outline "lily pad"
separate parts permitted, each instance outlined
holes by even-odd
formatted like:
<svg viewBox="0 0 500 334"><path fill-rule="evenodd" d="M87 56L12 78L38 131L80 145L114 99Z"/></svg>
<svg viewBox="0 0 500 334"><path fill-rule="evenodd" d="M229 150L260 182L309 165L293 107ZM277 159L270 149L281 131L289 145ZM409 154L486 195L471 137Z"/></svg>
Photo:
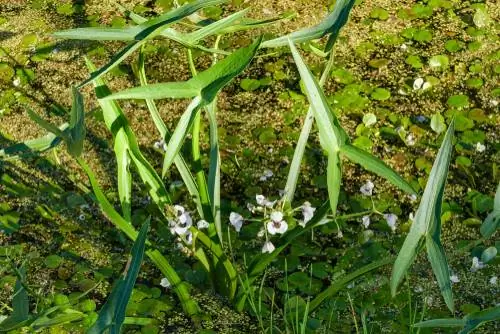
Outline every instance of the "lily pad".
<svg viewBox="0 0 500 334"><path fill-rule="evenodd" d="M390 98L391 94L390 91L384 88L376 88L370 95L372 99L380 101L384 101Z"/></svg>

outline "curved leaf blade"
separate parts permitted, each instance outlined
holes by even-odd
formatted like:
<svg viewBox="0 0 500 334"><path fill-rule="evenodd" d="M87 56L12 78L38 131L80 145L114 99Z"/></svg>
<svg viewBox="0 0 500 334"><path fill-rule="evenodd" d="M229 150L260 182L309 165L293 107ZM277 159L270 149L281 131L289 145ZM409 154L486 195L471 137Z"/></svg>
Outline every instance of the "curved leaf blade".
<svg viewBox="0 0 500 334"><path fill-rule="evenodd" d="M349 144L346 144L340 148L341 153L350 160L360 165L367 170L373 172L379 176L384 178L400 189L408 193L417 195L412 186L408 183L397 173L391 168L381 160L372 155L367 152Z"/></svg>
<svg viewBox="0 0 500 334"><path fill-rule="evenodd" d="M333 10L324 20L317 25L312 27L303 29L281 37L267 41L262 44L262 47L267 48L273 48L287 45L289 39L294 43L301 43L320 38L328 34L332 34L327 44L325 52L329 52L332 48L338 34L347 21L350 12L356 0L337 0Z"/></svg>

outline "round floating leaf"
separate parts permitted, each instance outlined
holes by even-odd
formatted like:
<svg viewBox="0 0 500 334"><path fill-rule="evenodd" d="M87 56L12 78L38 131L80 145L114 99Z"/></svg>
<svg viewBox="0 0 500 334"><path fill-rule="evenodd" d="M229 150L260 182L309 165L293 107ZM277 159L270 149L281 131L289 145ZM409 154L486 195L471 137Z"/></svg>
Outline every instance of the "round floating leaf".
<svg viewBox="0 0 500 334"><path fill-rule="evenodd" d="M465 168L467 168L471 166L472 165L472 161L468 158L464 156L458 156L455 161L457 165L461 166Z"/></svg>
<svg viewBox="0 0 500 334"><path fill-rule="evenodd" d="M389 62L389 59L381 58L377 58L369 61L369 65L374 68L381 68L387 66Z"/></svg>
<svg viewBox="0 0 500 334"><path fill-rule="evenodd" d="M72 4L70 3L65 3L67 4L63 4L57 7L56 12L59 14L63 15L67 15L69 16L74 14L75 12L75 10Z"/></svg>
<svg viewBox="0 0 500 334"><path fill-rule="evenodd" d="M376 88L371 94L371 98L375 100L382 101L389 99L391 95L390 91L386 89L382 88Z"/></svg>
<svg viewBox="0 0 500 334"><path fill-rule="evenodd" d="M470 78L466 80L466 83L467 87L472 88L480 88L484 83L483 79L479 77L473 77L475 78Z"/></svg>
<svg viewBox="0 0 500 334"><path fill-rule="evenodd" d="M45 258L44 262L46 266L47 267L51 269L55 269L59 267L63 261L63 260L60 256L56 255L50 255Z"/></svg>
<svg viewBox="0 0 500 334"><path fill-rule="evenodd" d="M484 250L481 255L481 261L484 263L486 263L490 261L495 258L498 252L497 248L495 246L491 246Z"/></svg>
<svg viewBox="0 0 500 334"><path fill-rule="evenodd" d="M426 29L422 29L416 31L413 36L413 39L421 43L427 43L432 41L432 36L433 38L431 31Z"/></svg>
<svg viewBox="0 0 500 334"><path fill-rule="evenodd" d="M466 117L464 115L458 114L455 119L456 123L456 131L463 131L471 129L474 127L474 122L470 119Z"/></svg>
<svg viewBox="0 0 500 334"><path fill-rule="evenodd" d="M457 52L461 50L463 48L463 44L459 41L454 39L450 40L449 40L445 43L445 47L447 51L452 52Z"/></svg>
<svg viewBox="0 0 500 334"><path fill-rule="evenodd" d="M431 57L429 61L429 66L434 69L446 69L449 65L449 59L447 56L443 55L436 55L432 57Z"/></svg>
<svg viewBox="0 0 500 334"><path fill-rule="evenodd" d="M469 104L469 99L467 95L460 94L458 95L454 95L448 98L447 103L450 107L459 108L466 108Z"/></svg>
<svg viewBox="0 0 500 334"><path fill-rule="evenodd" d="M420 57L416 55L410 55L406 58L405 62L413 67L418 69L423 67L423 64Z"/></svg>
<svg viewBox="0 0 500 334"><path fill-rule="evenodd" d="M439 113L437 113L432 116L430 125L433 131L439 134L440 133L446 130L446 125L444 119L444 117Z"/></svg>
<svg viewBox="0 0 500 334"><path fill-rule="evenodd" d="M376 118L375 114L372 113L368 113L363 116L363 122L366 127L369 127L377 122L377 118Z"/></svg>
<svg viewBox="0 0 500 334"><path fill-rule="evenodd" d="M488 14L486 8L478 8L475 13L473 17L473 21L476 26L480 28L484 27L488 25L490 19Z"/></svg>
<svg viewBox="0 0 500 334"><path fill-rule="evenodd" d="M379 7L376 7L371 11L370 16L371 18L376 19L383 20L387 20L389 17L389 15L388 11L383 8Z"/></svg>
<svg viewBox="0 0 500 334"><path fill-rule="evenodd" d="M265 129L259 136L259 141L264 144L269 144L276 140L277 137L272 129Z"/></svg>
<svg viewBox="0 0 500 334"><path fill-rule="evenodd" d="M365 151L371 152L373 145L372 141L367 137L365 136L360 136L353 141L353 145Z"/></svg>
<svg viewBox="0 0 500 334"><path fill-rule="evenodd" d="M259 88L261 84L262 83L258 80L252 79L245 78L247 79L243 79L240 84L240 87L246 91L253 91Z"/></svg>

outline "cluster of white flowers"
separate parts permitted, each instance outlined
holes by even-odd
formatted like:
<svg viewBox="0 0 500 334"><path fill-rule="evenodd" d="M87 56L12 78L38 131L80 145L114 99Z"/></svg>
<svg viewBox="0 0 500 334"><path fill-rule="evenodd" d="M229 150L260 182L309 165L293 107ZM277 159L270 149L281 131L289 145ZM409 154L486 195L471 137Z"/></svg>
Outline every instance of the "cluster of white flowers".
<svg viewBox="0 0 500 334"><path fill-rule="evenodd" d="M248 202L247 207L251 213L262 213L264 216L264 227L258 232L257 237L260 238L267 237L262 248L262 253L272 253L275 249L273 243L269 240L268 235L273 236L277 234L283 234L287 232L289 227L285 217L282 206L282 200L269 200L263 195L259 194L255 196L256 205ZM306 201L299 208L302 214L302 219L298 220L299 225L304 228L309 221L313 218L316 208L312 207L311 203ZM241 214L235 212L231 212L229 218L230 224L234 227L237 232L240 232L245 220ZM269 178L271 174L268 173Z"/></svg>
<svg viewBox="0 0 500 334"><path fill-rule="evenodd" d="M192 244L193 235L190 229L192 227L193 223L192 219L188 211L186 211L184 207L179 205L174 205L175 215L175 219L169 219L169 225L170 231L173 235L177 235L181 237L184 241L188 245Z"/></svg>
<svg viewBox="0 0 500 334"><path fill-rule="evenodd" d="M411 133L407 135L405 141L408 146L414 146L416 142L416 140L415 136Z"/></svg>
<svg viewBox="0 0 500 334"><path fill-rule="evenodd" d="M369 227L371 222L370 217L371 216L366 215L362 217L362 224L364 228L368 228Z"/></svg>
<svg viewBox="0 0 500 334"><path fill-rule="evenodd" d="M454 274L450 276L450 281L453 283L459 283L460 281L460 280L456 274Z"/></svg>
<svg viewBox="0 0 500 334"><path fill-rule="evenodd" d="M154 148L160 150L166 151L167 149L167 145L164 139L162 139L160 140L155 142L153 145Z"/></svg>

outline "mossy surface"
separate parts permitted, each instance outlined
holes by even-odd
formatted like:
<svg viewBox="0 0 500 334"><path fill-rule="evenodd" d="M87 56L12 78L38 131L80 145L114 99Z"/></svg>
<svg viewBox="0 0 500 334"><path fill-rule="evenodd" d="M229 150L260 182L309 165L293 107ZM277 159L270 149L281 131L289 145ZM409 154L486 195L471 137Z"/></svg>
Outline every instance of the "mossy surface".
<svg viewBox="0 0 500 334"><path fill-rule="evenodd" d="M500 247L497 234L469 252L459 252L459 247L480 238L479 224L490 209L490 202L500 178L499 43L498 36L500 5L494 1L358 1L335 47L335 65L325 89L331 105L355 144L378 156L415 185L424 185L442 137L431 129L430 119L439 112L448 124L453 114L461 119L445 197L443 239L452 270L461 280L453 286L457 305L474 304L483 309L499 303L500 286L488 283L499 272L499 256L479 272L470 272L471 259L488 246ZM0 247L22 246L5 263L26 264L29 278L41 307L51 305L54 293L69 294L91 290L89 297L100 306L127 261L123 255L131 247L125 237L113 229L92 198L86 175L62 147L39 157L26 157L19 161L0 161L0 202L10 207L0 213L19 212L19 230L12 234L0 233ZM0 3L0 148L45 134L27 117L26 105L56 124L66 121L71 103L70 87L89 77L82 56L87 55L98 65L102 65L124 44L54 40L50 32L87 25L119 25L125 23L114 1L19 0ZM293 151L308 105L299 85L299 76L287 49L272 54L261 53L248 70L220 93L218 118L221 138L223 217L261 194L277 197L285 182ZM351 212L367 204L358 189L369 179L376 184L374 199L399 216L397 233L390 233L382 220L375 222L373 243L360 243L363 229L359 221L340 224L345 238L337 239L338 226L324 226L304 250L292 247L286 257L300 263L289 273L307 271L311 263L326 262L332 267L329 278L348 271L351 264L365 256L396 254L410 225L408 217L418 205L385 181L347 162L344 167L340 211ZM395 300L390 298L387 286L388 266L371 280L361 280L347 290L358 314L367 313L374 332L400 333L409 330L405 286ZM257 332L256 318L249 314L238 314L197 275L200 268L173 247L160 235L166 245L162 250L184 276L191 279L193 295L207 315L205 327L219 333ZM182 313L173 293L163 289L159 295L152 287L159 288L160 273L147 261L137 283L142 284L130 314L158 319L154 326L142 328L142 332L196 333L192 324ZM91 88L84 88L88 135L84 154L111 202L118 203L112 136L105 128ZM261 0L250 10L250 17L262 18L293 10L297 15L264 31L277 36L321 21L332 3L321 1L281 1ZM185 50L172 41L156 40L148 45L146 67L150 82L178 81L190 78ZM315 131L306 153L296 199L298 204L307 199L317 206L327 197L324 177L326 165ZM420 310L425 298L429 317L448 317L428 262L422 256L411 270L410 291ZM161 169L161 156L152 148L159 135L142 101L121 102L142 149L157 170ZM335 325L332 333L352 331L353 321L345 292L338 298L332 298L313 317L326 322L332 311ZM132 57L108 76L113 91L139 85L133 74ZM163 118L172 130L189 101L157 101ZM7 312L16 278L6 270L0 269L0 315ZM167 1L119 1L127 9L144 10L143 15L159 14ZM136 182L133 201L136 223L140 222L147 204L147 191ZM259 30L222 39L223 47L244 45L264 30ZM282 258L266 280L266 288L279 290L283 277ZM303 54L316 75L321 72L321 59L309 52ZM200 70L210 66L209 56L195 54L195 63ZM64 260L55 268L48 268L45 260L56 253ZM243 78L271 83L245 90ZM193 208L184 189L175 192L175 198ZM377 122L365 127L362 116L373 112ZM174 170L166 177L167 187L181 179ZM500 329L498 322L482 328L483 333L494 333ZM58 328L61 333L82 332L82 326ZM241 0L222 8L225 14L236 11ZM482 24L476 13L485 8L489 18ZM418 77L431 87L414 89ZM268 168L274 175L263 182L260 177ZM486 146L484 153L474 149L478 142ZM208 151L208 137L202 135L203 148ZM324 278L317 284L325 288L330 281ZM468 312L460 308L457 317Z"/></svg>

